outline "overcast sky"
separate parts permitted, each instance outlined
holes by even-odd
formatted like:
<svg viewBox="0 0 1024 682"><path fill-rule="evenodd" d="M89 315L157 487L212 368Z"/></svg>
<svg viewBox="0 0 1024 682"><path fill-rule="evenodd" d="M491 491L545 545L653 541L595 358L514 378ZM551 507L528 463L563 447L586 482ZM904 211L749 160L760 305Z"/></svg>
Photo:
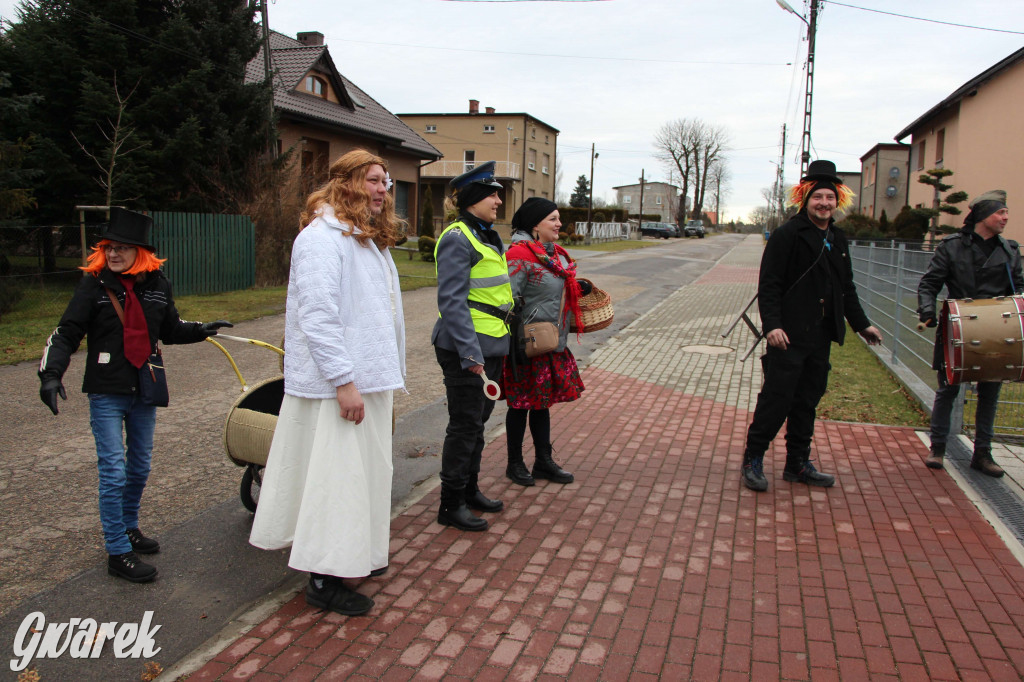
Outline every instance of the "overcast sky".
<svg viewBox="0 0 1024 682"><path fill-rule="evenodd" d="M789 127L785 169L787 185L797 181L807 47L805 23L770 0L490 0L381 0L377 3L330 0L270 0L270 27L280 32L321 31L338 69L392 112L466 112L469 98L502 112L526 112L560 130L561 193L569 194L579 174L589 174L591 142L599 153L594 172L595 195L614 200L613 186L637 182L643 169L648 180L668 180L667 169L655 158L652 142L657 129L667 121L693 116L725 127L730 135L731 187L723 206L724 220L744 218L762 202L760 190L773 182L783 123ZM1024 46L1024 36L912 20L825 2L817 26L811 158L832 158L842 170L860 170L859 158L878 142L893 142L895 134L970 78ZM1024 32L1024 3L1017 0L844 0L844 4L952 23ZM0 0L0 17L12 19L15 0ZM798 13L807 13L802 0L789 0Z"/></svg>

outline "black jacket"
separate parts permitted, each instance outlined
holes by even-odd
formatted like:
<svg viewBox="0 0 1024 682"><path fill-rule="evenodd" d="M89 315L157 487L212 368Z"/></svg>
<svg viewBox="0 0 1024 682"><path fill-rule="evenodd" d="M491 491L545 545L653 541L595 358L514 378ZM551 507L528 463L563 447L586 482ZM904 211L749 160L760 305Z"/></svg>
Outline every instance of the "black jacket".
<svg viewBox="0 0 1024 682"><path fill-rule="evenodd" d="M860 304L854 283L848 244L844 234L830 220L829 235L830 248L823 247L823 233L802 211L771 233L764 251L759 274L758 299L764 333L780 328L784 330L792 343L799 344L802 340L816 337L816 331L823 323L824 314L830 312L830 319L824 322L832 338L842 345L845 335L844 317L857 333L869 327L870 323ZM831 290L831 301L826 301L823 294Z"/></svg>
<svg viewBox="0 0 1024 682"><path fill-rule="evenodd" d="M991 255L986 255L981 246L983 239L972 230L963 230L944 238L936 249L926 272L921 278L918 285L918 312L920 320L936 319L936 299L943 286L947 287L948 298L956 299L971 298L982 299L1024 292L1024 276L1018 242L997 236L998 244ZM932 369L941 369L943 365L942 330L938 329Z"/></svg>
<svg viewBox="0 0 1024 682"><path fill-rule="evenodd" d="M38 372L40 378L61 378L67 369L72 355L78 348L84 336L88 335L88 349L82 392L87 393L114 394L134 394L138 389L138 371L123 355L123 326L107 294L105 287L113 291L123 306L126 292L118 277L108 269L103 269L98 276L84 275L57 327L47 341ZM192 343L204 340L207 334L201 330L201 322L182 322L174 305L170 283L160 270L148 273L141 282L135 283L134 290L144 310L152 348L159 341L168 344Z"/></svg>

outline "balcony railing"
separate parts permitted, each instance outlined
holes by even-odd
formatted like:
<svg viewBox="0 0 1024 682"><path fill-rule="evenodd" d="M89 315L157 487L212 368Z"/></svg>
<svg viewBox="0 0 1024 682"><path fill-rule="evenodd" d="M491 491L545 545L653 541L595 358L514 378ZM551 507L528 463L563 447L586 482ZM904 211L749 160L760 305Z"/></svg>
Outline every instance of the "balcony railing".
<svg viewBox="0 0 1024 682"><path fill-rule="evenodd" d="M421 177L455 177L473 169L478 164L461 161L444 160L421 166ZM495 177L511 179L521 179L520 164L514 162L496 161Z"/></svg>

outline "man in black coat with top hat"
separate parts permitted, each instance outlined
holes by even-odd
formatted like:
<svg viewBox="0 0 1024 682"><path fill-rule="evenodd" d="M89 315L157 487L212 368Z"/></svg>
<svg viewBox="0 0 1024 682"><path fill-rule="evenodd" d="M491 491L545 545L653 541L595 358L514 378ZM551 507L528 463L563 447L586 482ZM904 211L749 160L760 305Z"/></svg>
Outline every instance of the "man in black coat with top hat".
<svg viewBox="0 0 1024 682"><path fill-rule="evenodd" d="M950 299L984 299L1024 292L1021 257L1017 242L1004 239L1001 235L1008 221L1007 196L1004 190L993 190L980 195L970 202L970 210L960 231L943 239L936 249L928 269L919 282L918 291L920 321L930 327L936 327L936 298L945 285ZM938 371L938 386L934 400L930 427L931 451L925 463L929 468L942 469L951 422L951 414L960 385L950 385L947 380L943 353L944 341L941 328L936 336L932 368ZM1005 471L994 462L991 452L994 423L1001 383L997 381L978 381L977 386L976 432L971 467L993 477L1001 477Z"/></svg>
<svg viewBox="0 0 1024 682"><path fill-rule="evenodd" d="M837 176L834 162L819 160L809 164L808 173L790 193L791 204L800 206L798 214L775 230L767 242L760 267L758 294L759 310L768 347L763 361L764 381L748 433L743 459L742 483L754 491L764 491L769 486L763 472L763 455L787 419L785 480L823 487L833 486L834 476L817 471L810 458L816 408L827 387L831 342L843 343L846 329L844 319L870 344L881 343L881 333L869 323L857 296L846 237L834 224L835 211L847 208L854 194Z"/></svg>

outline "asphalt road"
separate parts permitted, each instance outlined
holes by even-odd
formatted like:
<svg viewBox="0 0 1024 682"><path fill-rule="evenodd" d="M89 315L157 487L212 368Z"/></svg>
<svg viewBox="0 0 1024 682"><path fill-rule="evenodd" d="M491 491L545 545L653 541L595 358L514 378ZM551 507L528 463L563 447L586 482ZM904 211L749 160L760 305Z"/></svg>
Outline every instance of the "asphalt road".
<svg viewBox="0 0 1024 682"><path fill-rule="evenodd" d="M89 617L99 621L138 622L146 610L155 611L154 622L161 624L157 661L166 666L197 648L234 617L297 576L287 566L287 552L262 552L246 544L252 516L241 507L238 492L242 471L225 456L221 437L226 415L241 394L239 381L221 352L209 343L165 348L172 404L159 412L152 472L143 503L141 529L160 539L162 550L151 559L161 572L154 584L135 585L107 576L96 501L96 470L86 397L80 393L82 362L76 357L64 379L70 397L55 417L40 403L34 363L0 367L0 619L0 650L9 651L19 625L27 613L42 611L50 623ZM739 235L717 235L701 240L671 240L649 248L615 253L578 252L580 273L611 293L616 312L612 327L583 337L583 344L571 347L582 365L608 339L681 286L694 281L743 237ZM396 506L416 492L433 488L440 465L440 448L447 419L440 373L428 340L437 312L433 287L404 294L407 331L409 393L396 395L395 481L392 501ZM99 660L84 662L65 657L40 662L38 669L45 680L138 679L144 661L117 660L107 653ZM264 348L224 341L250 385L279 373L277 355ZM232 333L277 344L283 335L283 315L237 324ZM500 429L504 404L500 404L490 425Z"/></svg>

